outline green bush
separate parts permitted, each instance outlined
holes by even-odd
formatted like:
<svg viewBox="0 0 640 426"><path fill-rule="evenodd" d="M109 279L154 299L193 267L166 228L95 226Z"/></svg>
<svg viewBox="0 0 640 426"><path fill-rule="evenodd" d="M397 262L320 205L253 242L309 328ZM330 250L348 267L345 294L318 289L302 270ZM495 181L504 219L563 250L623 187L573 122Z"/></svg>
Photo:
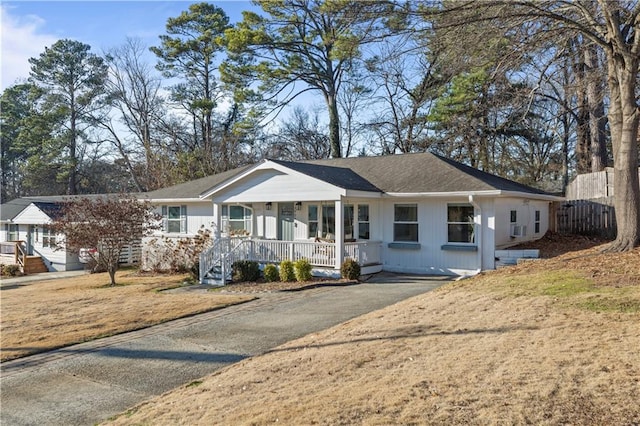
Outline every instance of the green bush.
<svg viewBox="0 0 640 426"><path fill-rule="evenodd" d="M254 261L240 260L242 261L235 261L232 265L232 277L233 281L237 282L256 281L260 276L260 271L258 263Z"/></svg>
<svg viewBox="0 0 640 426"><path fill-rule="evenodd" d="M285 282L295 281L296 279L295 273L294 266L293 262L289 260L285 260L280 263L279 273L280 281Z"/></svg>
<svg viewBox="0 0 640 426"><path fill-rule="evenodd" d="M310 281L312 277L312 267L307 259L302 258L298 260L294 263L295 277L298 282Z"/></svg>
<svg viewBox="0 0 640 426"><path fill-rule="evenodd" d="M277 266L273 264L267 264L265 267L263 272L265 280L268 282L272 282L280 280L279 279L279 274Z"/></svg>
<svg viewBox="0 0 640 426"><path fill-rule="evenodd" d="M360 276L361 272L361 268L359 264L354 260L348 257L341 265L341 276L346 279L353 280L358 280Z"/></svg>

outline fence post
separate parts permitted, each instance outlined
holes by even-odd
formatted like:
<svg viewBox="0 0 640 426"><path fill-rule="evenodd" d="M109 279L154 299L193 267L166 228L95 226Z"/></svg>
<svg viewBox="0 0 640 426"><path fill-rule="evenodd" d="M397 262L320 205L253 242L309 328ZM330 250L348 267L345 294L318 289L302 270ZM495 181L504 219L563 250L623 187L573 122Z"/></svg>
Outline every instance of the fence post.
<svg viewBox="0 0 640 426"><path fill-rule="evenodd" d="M290 242L289 247L289 260L294 261L295 259L295 253L294 242Z"/></svg>

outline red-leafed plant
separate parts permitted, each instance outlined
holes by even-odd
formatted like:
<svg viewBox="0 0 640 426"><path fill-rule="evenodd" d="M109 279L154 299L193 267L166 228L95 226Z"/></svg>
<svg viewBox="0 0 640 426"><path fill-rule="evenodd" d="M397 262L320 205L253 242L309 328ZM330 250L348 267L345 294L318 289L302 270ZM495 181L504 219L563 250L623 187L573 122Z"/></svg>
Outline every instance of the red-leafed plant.
<svg viewBox="0 0 640 426"><path fill-rule="evenodd" d="M52 226L56 232L64 236L59 246L69 252L79 253L81 249L94 249L84 251L99 268L105 270L109 273L111 286L115 285L115 274L118 268L120 255L123 248L136 242L160 228L160 219L149 202L141 200L129 195L107 195L94 198L84 197L71 198L61 203L60 210L55 216Z"/></svg>

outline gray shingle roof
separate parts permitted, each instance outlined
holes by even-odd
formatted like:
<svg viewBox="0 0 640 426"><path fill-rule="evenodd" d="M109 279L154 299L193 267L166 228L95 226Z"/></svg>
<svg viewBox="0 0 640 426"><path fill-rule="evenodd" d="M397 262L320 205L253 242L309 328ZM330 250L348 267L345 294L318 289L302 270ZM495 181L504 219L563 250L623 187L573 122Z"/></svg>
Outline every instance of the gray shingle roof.
<svg viewBox="0 0 640 426"><path fill-rule="evenodd" d="M352 170L348 168L305 162L292 162L276 160L270 160L272 161L299 172L339 187L345 189L374 192L382 192L376 186Z"/></svg>
<svg viewBox="0 0 640 426"><path fill-rule="evenodd" d="M436 193L470 191L489 191L493 190L512 191L543 195L550 195L543 191L502 178L473 168L449 159L430 153L415 153L410 154L382 156L376 157L361 157L310 161L309 164L326 164L336 168L348 168L380 190L387 193Z"/></svg>
<svg viewBox="0 0 640 426"><path fill-rule="evenodd" d="M316 160L295 162L276 160L271 161L344 189L388 193L439 193L469 191L510 191L541 195L551 195L543 191L481 171L449 159L430 153L415 153L372 157L362 157ZM195 198L254 166L245 166L233 170L147 193L146 196L152 199L168 199Z"/></svg>
<svg viewBox="0 0 640 426"><path fill-rule="evenodd" d="M12 219L28 206L32 203L37 202L52 203L61 201L67 196L39 196L37 197L28 197L15 199L2 204L0 210L0 220L4 221L8 221Z"/></svg>
<svg viewBox="0 0 640 426"><path fill-rule="evenodd" d="M543 191L481 171L449 159L430 153L416 153L412 154L332 159L293 162L276 160L271 161L344 189L374 192L397 193L438 193L472 191L502 191L517 192L541 195L551 195ZM138 195L151 199L198 199L200 195L254 166L244 166L233 170ZM69 196L44 196L21 198L2 204L0 219L4 221L12 219L32 202L56 203L69 198ZM87 197L97 197L105 195L95 194Z"/></svg>
<svg viewBox="0 0 640 426"><path fill-rule="evenodd" d="M214 175L209 176L169 187L148 192L143 194L146 198L153 199L198 199L200 194L212 188L249 168L249 165L238 168Z"/></svg>

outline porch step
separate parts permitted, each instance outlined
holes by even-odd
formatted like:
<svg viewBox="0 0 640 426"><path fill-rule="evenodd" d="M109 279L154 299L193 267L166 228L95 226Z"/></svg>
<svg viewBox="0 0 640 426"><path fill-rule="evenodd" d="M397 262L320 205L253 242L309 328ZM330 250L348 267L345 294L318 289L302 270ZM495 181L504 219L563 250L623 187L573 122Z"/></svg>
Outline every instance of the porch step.
<svg viewBox="0 0 640 426"><path fill-rule="evenodd" d="M40 256L26 256L25 263L23 273L28 275L29 274L33 274L40 273L49 272L47 267Z"/></svg>
<svg viewBox="0 0 640 426"><path fill-rule="evenodd" d="M495 265L496 269L500 268L505 267L516 265L526 260L534 260L539 258L539 250L495 250Z"/></svg>

